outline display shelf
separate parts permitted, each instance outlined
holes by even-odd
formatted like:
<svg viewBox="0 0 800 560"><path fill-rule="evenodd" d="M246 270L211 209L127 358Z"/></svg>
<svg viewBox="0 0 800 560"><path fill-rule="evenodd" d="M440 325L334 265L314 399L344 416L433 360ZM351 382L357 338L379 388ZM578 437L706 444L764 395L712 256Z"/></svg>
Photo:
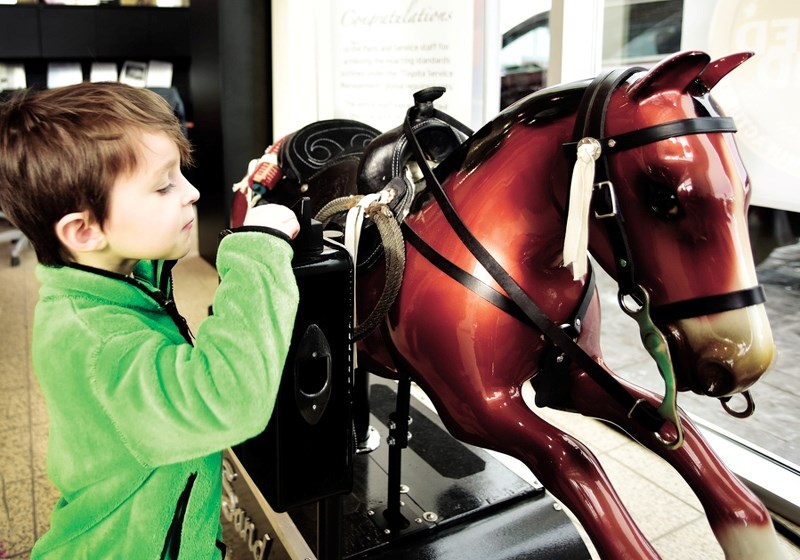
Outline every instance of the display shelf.
<svg viewBox="0 0 800 560"><path fill-rule="evenodd" d="M115 62L119 68L125 60L164 60L173 64L176 85L186 100L189 96L186 89L191 55L189 17L188 8L163 9L151 7L77 6L55 6L39 4L0 6L0 63L24 64L29 87L45 87L48 62L71 61L80 62L86 80L92 62Z"/></svg>

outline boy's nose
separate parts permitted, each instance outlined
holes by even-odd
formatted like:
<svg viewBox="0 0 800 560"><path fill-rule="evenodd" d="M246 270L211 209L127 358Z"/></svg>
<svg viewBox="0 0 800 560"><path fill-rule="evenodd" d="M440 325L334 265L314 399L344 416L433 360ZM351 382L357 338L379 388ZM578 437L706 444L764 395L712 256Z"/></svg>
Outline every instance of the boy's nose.
<svg viewBox="0 0 800 560"><path fill-rule="evenodd" d="M198 200L200 195L199 190L195 188L192 184L187 181L187 187L186 200L186 204L192 204Z"/></svg>

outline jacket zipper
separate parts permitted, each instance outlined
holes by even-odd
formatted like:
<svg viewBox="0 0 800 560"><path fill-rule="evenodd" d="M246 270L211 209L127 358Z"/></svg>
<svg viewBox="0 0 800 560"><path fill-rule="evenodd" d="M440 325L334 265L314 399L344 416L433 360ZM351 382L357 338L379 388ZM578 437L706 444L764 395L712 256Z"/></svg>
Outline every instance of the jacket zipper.
<svg viewBox="0 0 800 560"><path fill-rule="evenodd" d="M186 486L177 500L175 512L173 518L166 535L164 546L162 550L161 559L177 560L180 552L183 524L187 506L196 477L198 473L194 472L189 477Z"/></svg>
<svg viewBox="0 0 800 560"><path fill-rule="evenodd" d="M70 263L66 266L114 279L122 280L134 286L154 300L162 310L166 311L177 327L180 333L187 342L193 345L193 336L186 320L179 312L172 296L172 269L177 261L165 261L160 270L154 266L158 270L156 280L157 286L155 291L147 289L136 279L105 270L75 263Z"/></svg>

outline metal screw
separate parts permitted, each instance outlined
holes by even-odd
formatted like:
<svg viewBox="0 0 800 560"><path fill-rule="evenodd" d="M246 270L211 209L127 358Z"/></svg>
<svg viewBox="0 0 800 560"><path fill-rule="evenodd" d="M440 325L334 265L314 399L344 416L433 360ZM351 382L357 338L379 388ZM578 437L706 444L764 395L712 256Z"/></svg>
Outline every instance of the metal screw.
<svg viewBox="0 0 800 560"><path fill-rule="evenodd" d="M368 516L374 516L375 514L376 513L372 510L368 510L367 512Z"/></svg>
<svg viewBox="0 0 800 560"><path fill-rule="evenodd" d="M616 145L616 141L613 139L609 139L607 143L608 146L612 148Z"/></svg>
<svg viewBox="0 0 800 560"><path fill-rule="evenodd" d="M415 517L415 521L417 524L421 524L423 520L421 518L417 517L416 519Z"/></svg>
<svg viewBox="0 0 800 560"><path fill-rule="evenodd" d="M434 522L438 519L438 515L436 513L432 512L424 512L423 517L426 521L430 522Z"/></svg>
<svg viewBox="0 0 800 560"><path fill-rule="evenodd" d="M626 267L628 263L627 262L625 259L620 259L619 261L619 265L624 268L625 267Z"/></svg>
<svg viewBox="0 0 800 560"><path fill-rule="evenodd" d="M400 484L399 492L403 494L407 494L408 493L410 489L409 486L408 486L404 484Z"/></svg>
<svg viewBox="0 0 800 560"><path fill-rule="evenodd" d="M562 507L560 503L554 502L553 505L553 509L557 511L562 511L563 508Z"/></svg>
<svg viewBox="0 0 800 560"><path fill-rule="evenodd" d="M388 529L384 529L384 534L388 535L391 534L391 530L387 528Z"/></svg>

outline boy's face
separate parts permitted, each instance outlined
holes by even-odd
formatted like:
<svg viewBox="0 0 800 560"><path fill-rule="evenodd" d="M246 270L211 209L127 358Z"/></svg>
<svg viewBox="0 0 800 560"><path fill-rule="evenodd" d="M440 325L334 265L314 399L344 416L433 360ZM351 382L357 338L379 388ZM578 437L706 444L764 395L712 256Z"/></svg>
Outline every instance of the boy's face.
<svg viewBox="0 0 800 560"><path fill-rule="evenodd" d="M191 230L194 224L193 204L199 197L199 191L188 182L181 172L179 153L176 145L163 133L144 132L141 136L142 145L140 163L132 174L119 177L113 186L109 201L109 210L103 229L107 242L104 258L108 268L127 275L136 262L143 259L165 260L182 258L189 251L191 242Z"/></svg>

